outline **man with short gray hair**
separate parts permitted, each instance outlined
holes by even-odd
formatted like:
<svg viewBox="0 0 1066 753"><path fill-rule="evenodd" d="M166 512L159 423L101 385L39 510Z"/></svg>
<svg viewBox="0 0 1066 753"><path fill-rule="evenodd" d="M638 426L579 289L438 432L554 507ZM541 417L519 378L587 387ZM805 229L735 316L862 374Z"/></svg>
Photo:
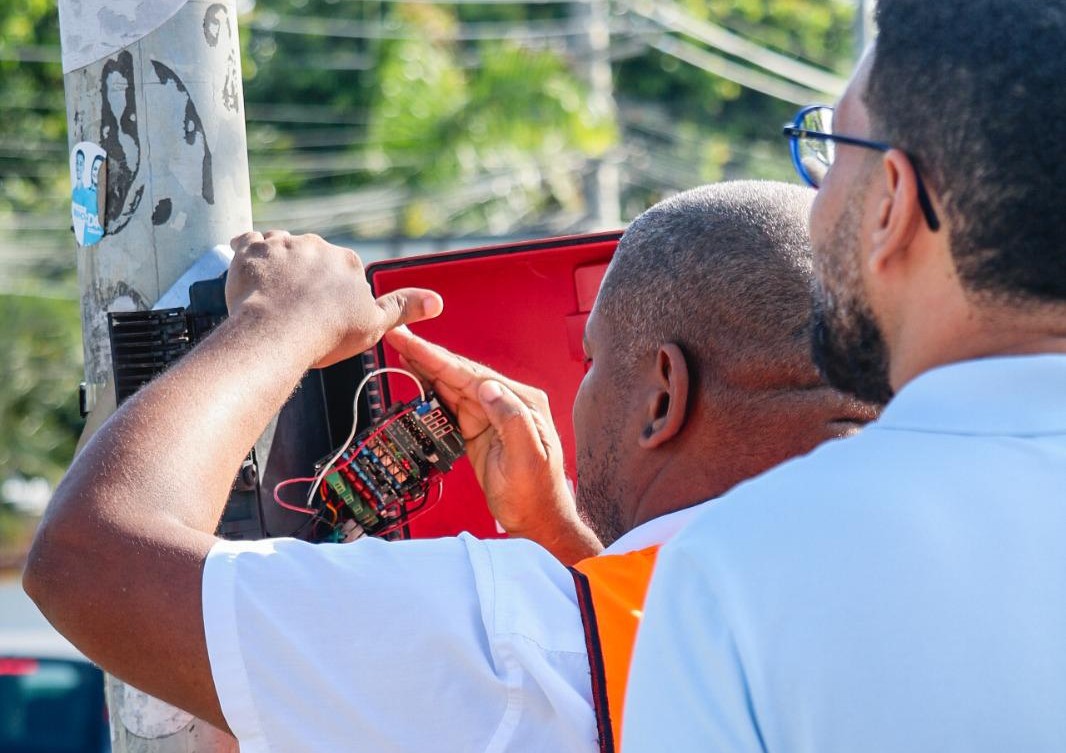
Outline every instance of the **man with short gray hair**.
<svg viewBox="0 0 1066 753"><path fill-rule="evenodd" d="M579 457L577 505L607 548L581 522L563 476L562 454L544 395L397 329L389 340L456 413L475 470L495 516L512 535L537 540L477 541L469 536L398 542L364 539L348 545L313 545L300 541L224 542L212 535L235 472L249 447L307 369L361 353L396 325L438 315L443 302L431 291L407 289L373 300L357 256L314 237L250 233L237 239L227 285L230 317L189 355L123 405L80 455L58 490L31 552L24 585L57 627L107 671L236 734L244 753L275 751L576 751L613 750L630 640L640 611L602 602L604 578L646 573L647 553L682 526L692 508L766 468L855 429L873 416L873 409L824 386L806 355L810 254L804 229L811 193L795 186L739 183L697 189L663 203L639 218L623 238L588 322L585 344L590 365L573 409ZM604 629L590 626L595 608ZM606 618L621 615L617 632Z"/></svg>

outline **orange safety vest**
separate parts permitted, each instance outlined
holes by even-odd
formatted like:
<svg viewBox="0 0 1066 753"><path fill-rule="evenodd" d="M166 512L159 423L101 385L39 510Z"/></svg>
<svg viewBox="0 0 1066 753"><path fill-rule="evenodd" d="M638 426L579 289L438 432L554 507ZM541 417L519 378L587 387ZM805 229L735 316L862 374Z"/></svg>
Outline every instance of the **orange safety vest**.
<svg viewBox="0 0 1066 753"><path fill-rule="evenodd" d="M623 706L631 658L648 588L659 549L659 545L621 555L606 555L585 559L570 568L575 581L578 602L581 612L591 673L592 688L601 753L614 753L619 749Z"/></svg>

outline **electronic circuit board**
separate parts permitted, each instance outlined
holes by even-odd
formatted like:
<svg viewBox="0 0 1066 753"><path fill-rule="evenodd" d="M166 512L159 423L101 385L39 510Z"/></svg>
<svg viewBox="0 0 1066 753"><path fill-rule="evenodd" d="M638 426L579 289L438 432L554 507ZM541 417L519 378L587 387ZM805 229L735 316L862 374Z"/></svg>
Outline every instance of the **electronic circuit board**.
<svg viewBox="0 0 1066 753"><path fill-rule="evenodd" d="M340 540L349 536L355 525L362 534L379 536L396 530L413 513L425 506L430 490L430 482L450 470L455 462L465 454L465 445L455 420L433 394L406 403L395 405L372 425L355 437L341 453L334 453L315 464L316 475L321 474L329 463L317 495L322 505L320 516L326 524L326 533L317 537L321 540Z"/></svg>

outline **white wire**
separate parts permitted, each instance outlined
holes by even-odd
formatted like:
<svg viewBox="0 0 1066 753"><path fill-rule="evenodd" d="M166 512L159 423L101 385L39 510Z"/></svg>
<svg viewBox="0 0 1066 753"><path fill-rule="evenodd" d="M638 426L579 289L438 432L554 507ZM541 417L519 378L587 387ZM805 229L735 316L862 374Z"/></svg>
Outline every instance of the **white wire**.
<svg viewBox="0 0 1066 753"><path fill-rule="evenodd" d="M310 488L305 507L311 507L315 495L325 477L332 469L335 463L348 448L356 434L358 422L358 409L359 399L364 389L371 379L386 373L396 373L409 377L417 386L421 400L425 402L425 392L420 380L412 373L403 369L391 367L385 367L371 372L364 377L357 387L353 401L353 418L351 431L334 456L325 464L312 484Z"/></svg>

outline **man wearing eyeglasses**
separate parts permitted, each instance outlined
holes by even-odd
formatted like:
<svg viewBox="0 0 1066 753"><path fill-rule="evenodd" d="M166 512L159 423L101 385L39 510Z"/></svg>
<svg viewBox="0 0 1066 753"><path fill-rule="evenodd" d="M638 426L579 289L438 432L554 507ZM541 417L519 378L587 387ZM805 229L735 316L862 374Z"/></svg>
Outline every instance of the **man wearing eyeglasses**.
<svg viewBox="0 0 1066 753"><path fill-rule="evenodd" d="M814 353L829 382L867 399L894 396L880 419L854 438L822 448L744 485L705 510L660 552L636 646L623 727L623 750L822 753L1060 751L1066 750L1066 263L1066 144L1056 126L1066 120L1066 2L1062 0L881 0L878 11L880 34L835 110L810 107L786 128L799 174L820 191L811 215L816 284Z"/></svg>

